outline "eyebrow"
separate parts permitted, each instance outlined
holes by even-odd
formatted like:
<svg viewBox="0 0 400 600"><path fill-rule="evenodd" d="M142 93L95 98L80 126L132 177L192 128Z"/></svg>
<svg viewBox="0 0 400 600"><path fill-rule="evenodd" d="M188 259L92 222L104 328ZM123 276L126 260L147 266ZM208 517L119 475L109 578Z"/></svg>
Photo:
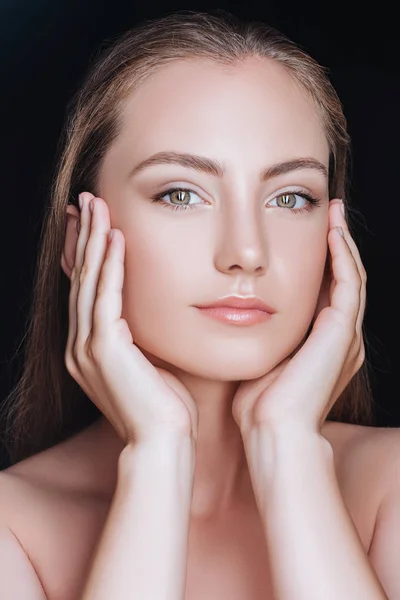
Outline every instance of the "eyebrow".
<svg viewBox="0 0 400 600"><path fill-rule="evenodd" d="M197 155L186 153L180 153L168 151L163 151L157 153L142 161L131 170L128 176L130 178L149 167L162 164L177 164L194 170L212 175L219 178L223 177L226 171L225 166L217 160ZM317 160L311 157L302 157L280 162L272 165L263 170L260 174L260 180L265 181L271 178L297 170L312 169L319 171L328 179L328 171L324 164Z"/></svg>

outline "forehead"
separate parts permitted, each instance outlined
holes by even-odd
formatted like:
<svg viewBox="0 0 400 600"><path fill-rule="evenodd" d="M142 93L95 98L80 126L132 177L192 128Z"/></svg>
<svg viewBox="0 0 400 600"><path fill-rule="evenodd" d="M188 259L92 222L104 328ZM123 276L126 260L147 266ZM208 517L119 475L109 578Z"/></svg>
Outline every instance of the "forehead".
<svg viewBox="0 0 400 600"><path fill-rule="evenodd" d="M187 151L219 158L227 163L239 161L250 168L259 157L263 167L267 163L300 156L310 156L319 159L328 166L329 150L322 123L312 100L292 75L281 65L270 59L252 57L232 66L224 66L207 60L193 60L177 61L163 66L138 87L128 99L123 109L121 134L115 145L129 150L131 160L140 160L151 154L162 150Z"/></svg>

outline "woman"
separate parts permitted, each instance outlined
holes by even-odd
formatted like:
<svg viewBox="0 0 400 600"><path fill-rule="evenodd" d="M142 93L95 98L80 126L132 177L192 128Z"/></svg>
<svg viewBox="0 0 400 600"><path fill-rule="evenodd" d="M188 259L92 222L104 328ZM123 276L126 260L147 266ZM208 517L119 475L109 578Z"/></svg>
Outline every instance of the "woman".
<svg viewBox="0 0 400 600"><path fill-rule="evenodd" d="M18 387L8 399L8 442L14 464L1 473L1 598L62 600L215 598L301 600L306 598L378 600L400 597L400 582L395 561L397 490L391 475L396 472L397 432L374 428L362 327L366 298L366 274L347 221L346 164L349 140L340 103L321 66L279 33L261 23L243 23L228 14L211 15L182 11L131 29L98 59L79 91L71 110L41 248L25 369Z"/></svg>

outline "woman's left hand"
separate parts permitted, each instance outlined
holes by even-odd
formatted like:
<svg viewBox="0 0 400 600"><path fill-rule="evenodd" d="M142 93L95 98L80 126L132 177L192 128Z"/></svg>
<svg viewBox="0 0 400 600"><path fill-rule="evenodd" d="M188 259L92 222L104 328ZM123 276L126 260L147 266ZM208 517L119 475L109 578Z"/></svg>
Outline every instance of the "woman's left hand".
<svg viewBox="0 0 400 600"><path fill-rule="evenodd" d="M241 382L235 395L232 407L233 416L243 435L254 426L264 425L273 429L292 425L296 428L319 434L326 418L337 399L364 362L365 352L362 329L366 300L366 274L356 245L351 236L344 217L341 212L341 201L331 200L329 209L330 229L328 236L331 268L331 279L329 292L321 292L311 333L305 342L293 357L289 356L270 372L255 380ZM345 233L342 239L337 229L339 225Z"/></svg>

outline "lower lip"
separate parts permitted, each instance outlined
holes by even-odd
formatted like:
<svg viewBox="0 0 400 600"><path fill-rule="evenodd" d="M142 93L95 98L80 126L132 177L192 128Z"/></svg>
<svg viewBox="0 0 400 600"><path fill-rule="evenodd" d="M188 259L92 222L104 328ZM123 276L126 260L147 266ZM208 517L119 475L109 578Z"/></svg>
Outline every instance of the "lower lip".
<svg viewBox="0 0 400 600"><path fill-rule="evenodd" d="M266 321L271 317L271 313L266 312L258 309L239 309L228 307L213 307L209 308L198 308L202 313L212 318L231 324L238 326L246 326Z"/></svg>

